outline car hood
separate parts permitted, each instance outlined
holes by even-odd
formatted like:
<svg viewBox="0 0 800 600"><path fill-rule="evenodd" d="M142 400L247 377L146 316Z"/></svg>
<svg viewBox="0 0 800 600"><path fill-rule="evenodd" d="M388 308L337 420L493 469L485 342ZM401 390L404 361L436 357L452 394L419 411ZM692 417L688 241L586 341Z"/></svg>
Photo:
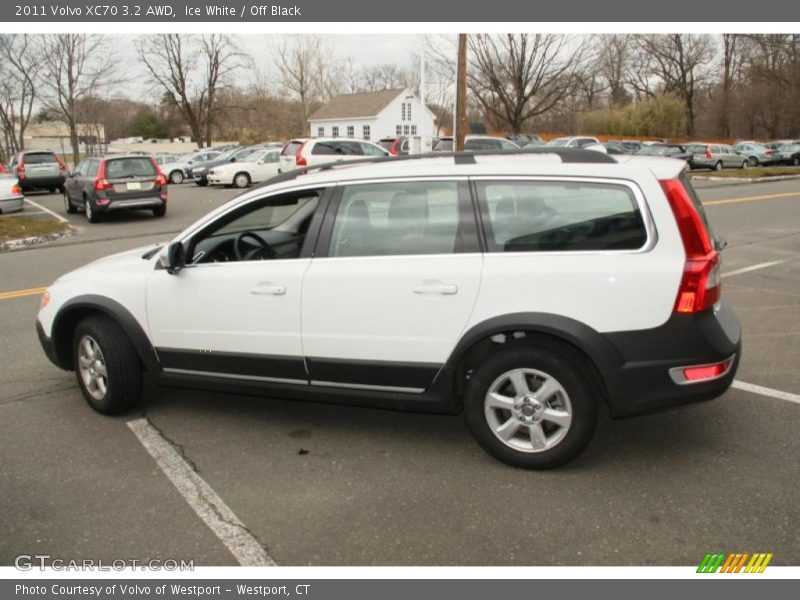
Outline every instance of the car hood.
<svg viewBox="0 0 800 600"><path fill-rule="evenodd" d="M155 243L111 255L98 259L69 272L57 279L55 283L69 282L79 279L96 279L109 274L117 275L122 272L129 273L135 270L145 269L151 272L159 254L156 250L164 246L163 242ZM150 258L143 258L146 254Z"/></svg>

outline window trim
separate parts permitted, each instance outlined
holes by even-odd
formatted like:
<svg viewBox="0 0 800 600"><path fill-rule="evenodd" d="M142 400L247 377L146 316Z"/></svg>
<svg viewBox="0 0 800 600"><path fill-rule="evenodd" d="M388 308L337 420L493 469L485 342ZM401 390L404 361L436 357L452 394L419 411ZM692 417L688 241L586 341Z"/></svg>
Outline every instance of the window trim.
<svg viewBox="0 0 800 600"><path fill-rule="evenodd" d="M636 182L628 179L575 176L517 176L487 175L470 177L470 187L477 206L480 219L482 240L485 254L496 255L596 255L600 253L612 255L619 254L642 254L652 251L658 240L658 235L653 218L643 192ZM625 249L615 250L610 249L596 250L556 250L505 252L491 251L489 241L493 237L489 209L486 199L479 194L477 183L482 181L506 182L511 181L557 183L592 183L622 186L627 188L633 193L645 227L646 238L642 247L634 250Z"/></svg>
<svg viewBox="0 0 800 600"><path fill-rule="evenodd" d="M424 256L442 256L481 253L482 249L472 195L469 186L468 178L464 176L429 176L431 177L381 178L350 181L337 185L326 208L325 218L313 254L313 259L340 260L376 260L404 258L418 258ZM458 220L455 249L452 253L420 254L367 255L361 256L330 256L333 239L333 230L345 188L358 185L372 185L390 183L417 183L426 181L437 181L452 182L456 183Z"/></svg>

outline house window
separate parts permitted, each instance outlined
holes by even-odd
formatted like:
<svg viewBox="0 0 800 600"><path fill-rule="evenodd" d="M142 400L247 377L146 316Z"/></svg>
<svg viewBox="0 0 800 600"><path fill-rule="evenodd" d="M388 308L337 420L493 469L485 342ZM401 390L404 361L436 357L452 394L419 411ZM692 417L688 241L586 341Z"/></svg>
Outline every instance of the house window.
<svg viewBox="0 0 800 600"><path fill-rule="evenodd" d="M412 119L412 104L410 101L407 106L407 112L406 110L407 118L410 122Z"/></svg>
<svg viewBox="0 0 800 600"><path fill-rule="evenodd" d="M364 125L362 129L363 129L363 139L369 141L371 138L371 129L370 125Z"/></svg>
<svg viewBox="0 0 800 600"><path fill-rule="evenodd" d="M403 130L404 135L409 135L409 129L410 131L409 125L404 125Z"/></svg>
<svg viewBox="0 0 800 600"><path fill-rule="evenodd" d="M318 127L317 133L318 137L324 137L325 135L325 131L324 127Z"/></svg>
<svg viewBox="0 0 800 600"><path fill-rule="evenodd" d="M339 135L339 127L337 126L332 126L332 137L338 137Z"/></svg>
<svg viewBox="0 0 800 600"><path fill-rule="evenodd" d="M406 103L402 103L401 108L401 121L405 121L406 119Z"/></svg>
<svg viewBox="0 0 800 600"><path fill-rule="evenodd" d="M411 125L410 130L412 136L417 134L417 126L415 125Z"/></svg>
<svg viewBox="0 0 800 600"><path fill-rule="evenodd" d="M402 125L397 125L396 128L396 135L398 136L402 135Z"/></svg>
<svg viewBox="0 0 800 600"><path fill-rule="evenodd" d="M352 126L347 126L347 137L350 138L354 138L354 126L350 125Z"/></svg>

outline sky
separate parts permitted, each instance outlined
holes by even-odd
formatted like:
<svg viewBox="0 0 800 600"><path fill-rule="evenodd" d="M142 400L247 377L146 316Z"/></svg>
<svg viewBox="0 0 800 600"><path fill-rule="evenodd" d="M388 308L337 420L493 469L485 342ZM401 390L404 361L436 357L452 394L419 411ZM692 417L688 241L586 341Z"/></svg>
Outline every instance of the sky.
<svg viewBox="0 0 800 600"><path fill-rule="evenodd" d="M321 36L325 45L335 57L342 59L351 58L356 66L360 67L388 63L394 63L404 67L410 64L411 54L418 51L425 45L425 37L421 35L407 34L383 34L379 35L367 34L339 34ZM138 63L134 42L137 36L132 35L114 39L122 60L132 67L127 81L121 84L120 94L135 100L152 102L152 89L147 85L144 70ZM279 74L274 64L274 54L269 51L270 45L276 45L281 37L276 35L236 35L235 37L241 48L252 56L256 67L268 82L278 84ZM238 73L239 83L245 85L256 81L256 73Z"/></svg>

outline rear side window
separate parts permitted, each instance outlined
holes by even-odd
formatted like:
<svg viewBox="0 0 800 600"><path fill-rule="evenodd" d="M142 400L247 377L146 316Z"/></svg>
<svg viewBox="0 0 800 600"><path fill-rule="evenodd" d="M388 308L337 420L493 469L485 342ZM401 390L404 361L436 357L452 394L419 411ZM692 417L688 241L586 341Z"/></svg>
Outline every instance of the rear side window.
<svg viewBox="0 0 800 600"><path fill-rule="evenodd" d="M634 194L626 185L580 182L511 181L478 181L477 186L489 252L539 252L568 251L635 250L642 248L648 239L643 218Z"/></svg>
<svg viewBox="0 0 800 600"><path fill-rule="evenodd" d="M30 154L26 154L24 157L24 163L29 165L36 164L56 163L58 162L54 154L50 153L34 153Z"/></svg>
<svg viewBox="0 0 800 600"><path fill-rule="evenodd" d="M361 148L362 154L370 156L384 156L387 154L379 148L371 144L362 142L357 142Z"/></svg>
<svg viewBox="0 0 800 600"><path fill-rule="evenodd" d="M455 253L458 240L459 219L457 182L429 181L356 185L345 188L337 211L332 234L330 257L438 254Z"/></svg>
<svg viewBox="0 0 800 600"><path fill-rule="evenodd" d="M439 139L435 144L433 149L436 151L453 151L454 147L454 143L452 139Z"/></svg>
<svg viewBox="0 0 800 600"><path fill-rule="evenodd" d="M311 155L361 155L362 153L360 144L357 142L343 142L334 141L330 142L317 142L313 147L311 151Z"/></svg>
<svg viewBox="0 0 800 600"><path fill-rule="evenodd" d="M140 177L150 177L156 175L156 168L153 163L149 158L141 157L129 157L123 158L107 160L105 166L105 175L107 179Z"/></svg>

